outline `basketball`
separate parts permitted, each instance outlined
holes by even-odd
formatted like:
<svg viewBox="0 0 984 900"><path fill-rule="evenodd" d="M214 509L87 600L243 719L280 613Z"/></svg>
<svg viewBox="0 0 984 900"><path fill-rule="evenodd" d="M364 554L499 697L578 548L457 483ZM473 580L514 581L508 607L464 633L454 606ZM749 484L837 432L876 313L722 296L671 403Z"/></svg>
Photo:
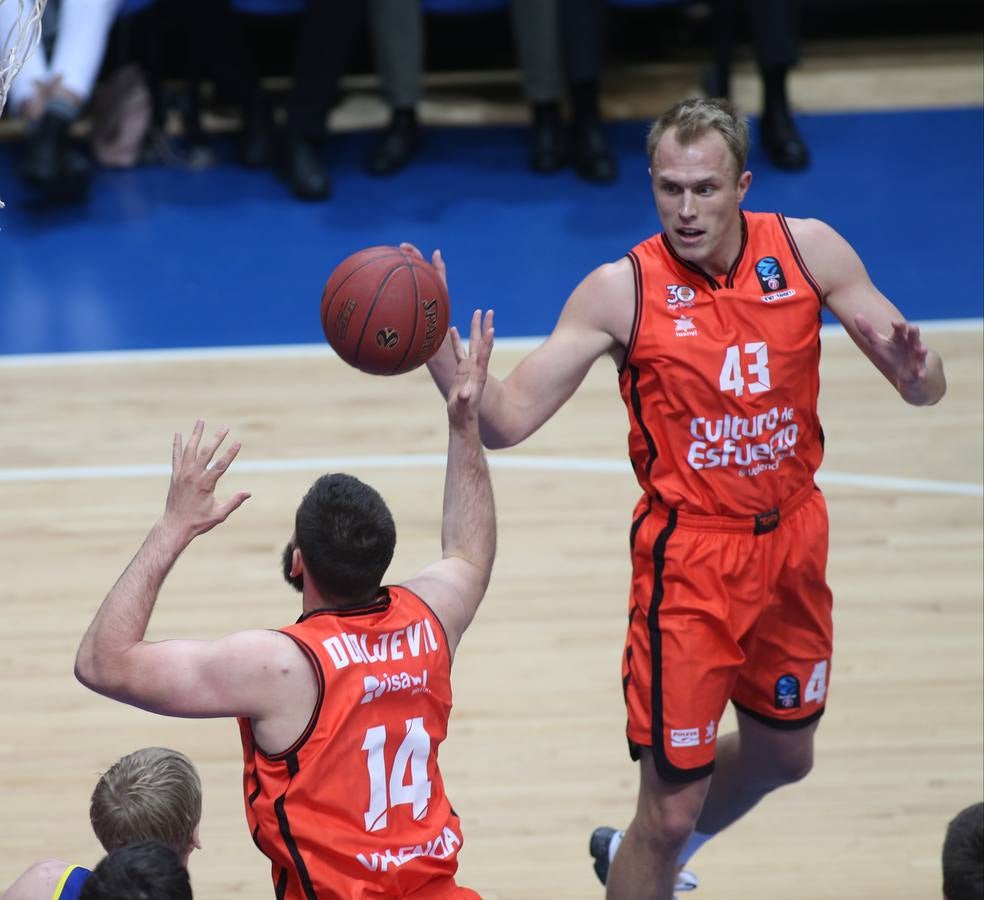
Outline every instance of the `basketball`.
<svg viewBox="0 0 984 900"><path fill-rule="evenodd" d="M345 362L369 374L392 375L408 372L425 363L439 348L445 337L449 322L449 302L446 289L434 266L421 258L391 246L377 246L361 250L342 261L331 274L323 291L320 310L323 330L328 343Z"/></svg>

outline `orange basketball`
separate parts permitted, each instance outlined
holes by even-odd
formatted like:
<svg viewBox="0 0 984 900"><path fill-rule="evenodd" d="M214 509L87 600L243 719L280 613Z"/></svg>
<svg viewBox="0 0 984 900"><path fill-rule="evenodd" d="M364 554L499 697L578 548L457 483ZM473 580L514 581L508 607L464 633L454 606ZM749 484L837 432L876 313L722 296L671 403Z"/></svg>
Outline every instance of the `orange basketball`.
<svg viewBox="0 0 984 900"><path fill-rule="evenodd" d="M326 339L339 356L350 365L370 374L392 375L411 371L424 363L437 351L444 339L449 323L449 302L446 288L431 263L391 246L377 246L361 250L342 261L328 279L321 298L321 320Z"/></svg>

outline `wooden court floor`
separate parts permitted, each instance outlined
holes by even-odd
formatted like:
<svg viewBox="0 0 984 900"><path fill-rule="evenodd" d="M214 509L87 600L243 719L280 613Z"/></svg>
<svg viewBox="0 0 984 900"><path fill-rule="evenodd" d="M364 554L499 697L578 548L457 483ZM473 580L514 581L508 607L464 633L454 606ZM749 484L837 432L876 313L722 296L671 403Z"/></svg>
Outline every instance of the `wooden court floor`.
<svg viewBox="0 0 984 900"><path fill-rule="evenodd" d="M376 485L392 504L400 533L391 579L398 580L438 554L445 410L424 372L389 380L361 375L318 347L289 353L127 357L0 362L0 564L3 574L0 710L0 886L7 886L31 860L52 854L90 865L101 855L87 822L88 795L100 772L126 751L152 744L176 747L195 759L205 781L203 847L189 862L197 897L257 899L272 896L268 870L243 825L238 736L233 721L173 720L130 709L85 691L72 677L74 649L90 617L163 505L172 431L187 430L198 415L210 425L228 423L245 448L223 487L251 490L255 496L222 527L194 543L165 584L151 636L216 637L232 630L288 624L297 615L298 599L279 579L279 552L290 532L294 507L309 483L326 469L351 471ZM909 409L840 333L825 338L822 405L828 452L823 470L832 521L830 578L836 597L836 646L829 708L819 732L816 770L807 780L768 799L753 814L707 846L695 860L703 897L772 900L922 900L939 896L939 851L947 819L984 794L982 779L982 335L979 329L934 331L928 338L943 354L951 388L941 406ZM598 824L625 825L633 808L637 776L625 750L618 666L626 611L628 522L637 489L623 465L626 422L610 364L598 364L571 403L524 446L492 455L501 547L489 594L455 661L455 709L441 759L447 786L465 828L460 878L490 900L600 899L586 851L589 832ZM494 369L507 372L522 350L501 345L494 353Z"/></svg>

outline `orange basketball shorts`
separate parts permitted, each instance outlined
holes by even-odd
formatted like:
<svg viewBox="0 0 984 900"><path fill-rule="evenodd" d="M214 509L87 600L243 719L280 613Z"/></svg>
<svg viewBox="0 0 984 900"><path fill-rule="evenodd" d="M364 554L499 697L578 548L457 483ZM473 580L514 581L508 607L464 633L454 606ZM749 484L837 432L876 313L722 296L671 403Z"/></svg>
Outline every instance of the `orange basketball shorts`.
<svg viewBox="0 0 984 900"><path fill-rule="evenodd" d="M633 571L628 630L622 665L630 753L637 759L639 745L651 747L658 773L667 781L682 783L705 777L713 771L718 724L728 701L759 722L778 728L803 728L823 714L830 674L832 642L832 596L825 579L828 544L828 520L823 494L811 486L780 511L748 519L690 516L663 507L645 496L636 507L631 538Z"/></svg>

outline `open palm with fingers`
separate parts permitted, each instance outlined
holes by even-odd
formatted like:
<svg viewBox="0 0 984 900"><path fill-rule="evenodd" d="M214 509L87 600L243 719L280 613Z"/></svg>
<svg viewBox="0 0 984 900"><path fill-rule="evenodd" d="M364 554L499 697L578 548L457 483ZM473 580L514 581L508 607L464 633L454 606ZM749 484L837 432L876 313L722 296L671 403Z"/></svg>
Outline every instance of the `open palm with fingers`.
<svg viewBox="0 0 984 900"><path fill-rule="evenodd" d="M455 375L447 399L450 422L463 425L466 421L477 420L482 396L487 378L489 361L494 339L494 314L492 310L487 311L483 316L481 310L475 310L472 317L469 344L466 352L456 328L450 328L451 341L457 364Z"/></svg>
<svg viewBox="0 0 984 900"><path fill-rule="evenodd" d="M892 373L901 384L911 384L926 378L928 349L921 341L919 328L904 321L892 321L892 334L886 335L880 334L863 316L857 315L854 320L860 332L867 341L870 351L876 361L884 371Z"/></svg>
<svg viewBox="0 0 984 900"><path fill-rule="evenodd" d="M215 496L215 489L218 482L238 454L242 444L234 441L213 464L212 460L228 433L228 427L223 426L210 438L203 441L204 422L198 419L186 444L179 433L175 433L172 451L172 474L165 507L164 520L178 528L190 538L203 534L222 522L251 495L247 492L239 492L221 503Z"/></svg>

